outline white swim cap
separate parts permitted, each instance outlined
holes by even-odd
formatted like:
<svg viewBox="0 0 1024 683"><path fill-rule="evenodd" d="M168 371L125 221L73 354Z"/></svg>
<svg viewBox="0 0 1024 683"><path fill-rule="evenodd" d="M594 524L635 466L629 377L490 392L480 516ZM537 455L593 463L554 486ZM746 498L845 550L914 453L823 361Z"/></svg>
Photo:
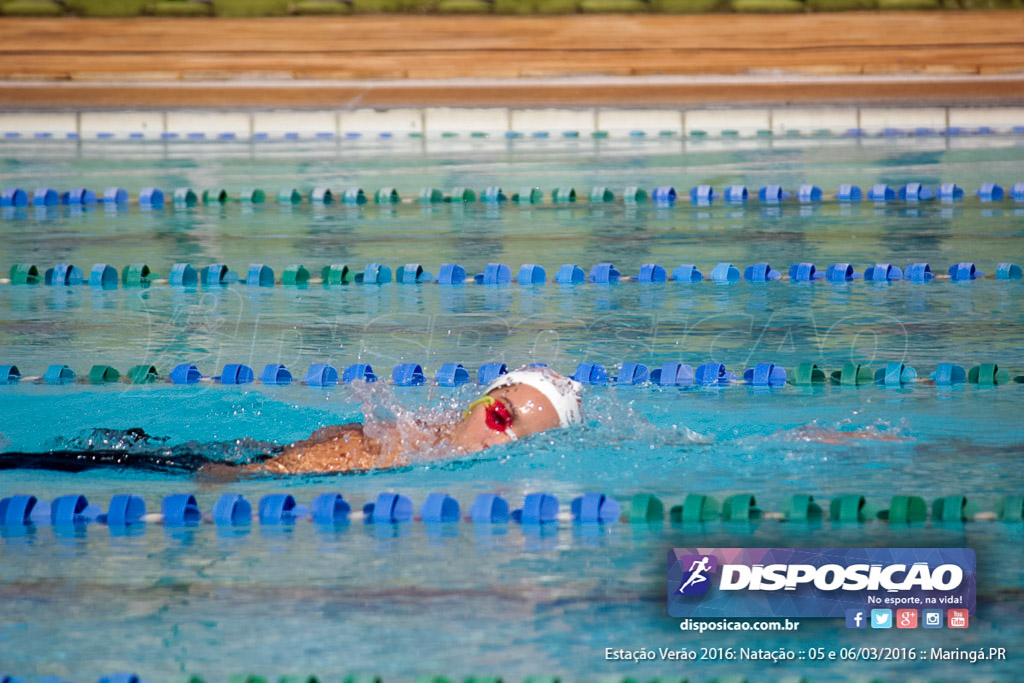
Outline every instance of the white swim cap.
<svg viewBox="0 0 1024 683"><path fill-rule="evenodd" d="M485 394L496 389L518 384L529 386L538 390L547 398L556 411L561 427L565 427L582 421L580 393L583 387L579 382L556 373L548 367L524 367L500 376L487 387Z"/></svg>

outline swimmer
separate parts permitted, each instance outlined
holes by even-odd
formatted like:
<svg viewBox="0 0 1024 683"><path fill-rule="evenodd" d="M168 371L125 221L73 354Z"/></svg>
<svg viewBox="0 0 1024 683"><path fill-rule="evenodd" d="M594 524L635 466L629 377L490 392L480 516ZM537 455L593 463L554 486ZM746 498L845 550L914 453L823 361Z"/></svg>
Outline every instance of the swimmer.
<svg viewBox="0 0 1024 683"><path fill-rule="evenodd" d="M388 427L380 438L372 438L365 433L361 422L321 428L308 438L286 446L280 454L260 463L243 466L242 471L276 474L347 472L399 467L409 464L411 452L442 449L451 455L468 454L513 441L538 432L579 423L582 419L580 394L582 385L574 380L559 375L546 367L527 367L503 375L489 385L482 396L469 404L458 421L446 428L418 424Z"/></svg>

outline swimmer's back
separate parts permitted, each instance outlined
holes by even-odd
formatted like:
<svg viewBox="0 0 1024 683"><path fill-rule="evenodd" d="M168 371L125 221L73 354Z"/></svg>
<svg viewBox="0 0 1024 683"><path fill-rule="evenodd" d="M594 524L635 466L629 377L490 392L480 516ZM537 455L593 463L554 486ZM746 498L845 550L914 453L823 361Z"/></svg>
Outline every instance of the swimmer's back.
<svg viewBox="0 0 1024 683"><path fill-rule="evenodd" d="M257 465L251 465L245 468L251 471L262 471L273 474L312 473L326 473L368 470L393 465L387 457L383 457L380 443L364 434L363 425L359 423L349 423L341 425L332 425L316 430L309 437L286 446L280 455Z"/></svg>

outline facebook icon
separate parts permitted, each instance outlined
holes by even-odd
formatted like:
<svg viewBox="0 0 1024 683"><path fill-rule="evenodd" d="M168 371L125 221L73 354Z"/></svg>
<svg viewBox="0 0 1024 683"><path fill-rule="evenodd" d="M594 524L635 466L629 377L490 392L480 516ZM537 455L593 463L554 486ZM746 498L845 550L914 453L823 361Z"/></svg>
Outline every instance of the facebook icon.
<svg viewBox="0 0 1024 683"><path fill-rule="evenodd" d="M846 609L846 628L866 628L866 612L862 609Z"/></svg>

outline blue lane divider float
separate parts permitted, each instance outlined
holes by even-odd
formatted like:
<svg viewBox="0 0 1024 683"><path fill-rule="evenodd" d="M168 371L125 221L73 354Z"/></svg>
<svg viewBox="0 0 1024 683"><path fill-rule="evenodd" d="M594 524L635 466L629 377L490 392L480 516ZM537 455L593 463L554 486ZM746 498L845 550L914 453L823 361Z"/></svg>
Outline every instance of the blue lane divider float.
<svg viewBox="0 0 1024 683"><path fill-rule="evenodd" d="M484 386L488 385L502 375L507 374L508 370L506 363L496 362L482 364L478 370L478 384Z"/></svg>
<svg viewBox="0 0 1024 683"><path fill-rule="evenodd" d="M413 503L407 496L391 493L380 493L374 503L367 503L363 509L366 523L375 523L392 524L412 521L414 511Z"/></svg>
<svg viewBox="0 0 1024 683"><path fill-rule="evenodd" d="M866 281L875 282L884 282L897 281L903 278L902 270L900 268L887 263L878 263L866 269L864 273L864 277Z"/></svg>
<svg viewBox="0 0 1024 683"><path fill-rule="evenodd" d="M524 525L544 524L557 522L559 509L558 499L553 495L546 493L528 493L525 498L523 507L515 510L511 514L511 519Z"/></svg>
<svg viewBox="0 0 1024 683"><path fill-rule="evenodd" d="M583 384L601 385L605 385L609 384L609 376L604 366L599 364L587 363L579 363L574 373L569 377Z"/></svg>
<svg viewBox="0 0 1024 683"><path fill-rule="evenodd" d="M406 363L395 366L392 373L392 381L395 386L421 386L426 382L422 367L418 364L412 363Z"/></svg>
<svg viewBox="0 0 1024 683"><path fill-rule="evenodd" d="M703 274L694 264L682 264L674 269L672 273L672 280L679 282L692 283L702 282L703 278Z"/></svg>
<svg viewBox="0 0 1024 683"><path fill-rule="evenodd" d="M288 385L293 381L293 377L291 373L283 364L276 363L266 364L259 376L261 383L268 385Z"/></svg>
<svg viewBox="0 0 1024 683"><path fill-rule="evenodd" d="M962 200L964 195L963 188L954 183L943 183L939 188L937 195L940 200L946 202L950 202Z"/></svg>
<svg viewBox="0 0 1024 683"><path fill-rule="evenodd" d="M535 264L523 264L518 273L516 279L520 285L535 285L544 284L546 277L546 271L542 266Z"/></svg>
<svg viewBox="0 0 1024 683"><path fill-rule="evenodd" d="M778 270L773 270L769 264L765 263L759 263L747 267L744 272L744 279L750 282L755 282L760 283L774 281L781 278L781 274Z"/></svg>
<svg viewBox="0 0 1024 683"><path fill-rule="evenodd" d="M163 518L163 524L167 526L188 526L197 525L202 519L202 515L194 495L190 494L172 494L165 497L162 502L161 511Z"/></svg>
<svg viewBox="0 0 1024 683"><path fill-rule="evenodd" d="M497 263L487 263L484 273L475 275L474 278L477 284L492 285L505 285L511 283L511 270L508 265Z"/></svg>
<svg viewBox="0 0 1024 683"><path fill-rule="evenodd" d="M339 382L339 375L337 369L330 364L322 363L312 363L304 377L303 382L309 386L324 387L336 386Z"/></svg>
<svg viewBox="0 0 1024 683"><path fill-rule="evenodd" d="M239 494L225 493L220 496L213 509L213 520L216 525L229 527L250 525L252 518L252 507L250 502L243 496Z"/></svg>
<svg viewBox="0 0 1024 683"><path fill-rule="evenodd" d="M588 493L571 501L571 513L575 521L583 523L611 523L620 521L621 507L618 501L601 493Z"/></svg>
<svg viewBox="0 0 1024 683"><path fill-rule="evenodd" d="M646 365L634 362L626 362L621 365L616 378L616 383L622 385L633 385L644 384L651 380L650 371Z"/></svg>
<svg viewBox="0 0 1024 683"><path fill-rule="evenodd" d="M1002 187L995 183L987 182L981 185L977 194L982 202L993 202L1002 201L1004 197L1004 191Z"/></svg>
<svg viewBox="0 0 1024 683"><path fill-rule="evenodd" d="M268 287L273 287L275 283L275 278L273 270L269 267L263 264L253 264L249 267L246 279L247 286Z"/></svg>
<svg viewBox="0 0 1024 683"><path fill-rule="evenodd" d="M44 284L54 286L75 286L83 283L84 278L82 269L72 264L66 263L58 263L54 267L46 269L44 276Z"/></svg>
<svg viewBox="0 0 1024 683"><path fill-rule="evenodd" d="M223 369L219 379L222 384L230 384L235 385L252 383L255 379L255 375L252 368L243 364L226 364ZM212 378L216 381L218 377Z"/></svg>
<svg viewBox="0 0 1024 683"><path fill-rule="evenodd" d="M439 523L456 522L460 520L460 507L458 502L448 494L442 493L430 493L420 508L419 514L422 521L429 523Z"/></svg>
<svg viewBox="0 0 1024 683"><path fill-rule="evenodd" d="M925 201L933 198L934 194L931 189L922 185L921 183L913 182L899 187L898 194L899 199L907 201Z"/></svg>
<svg viewBox="0 0 1024 683"><path fill-rule="evenodd" d="M710 205L713 201L715 194L711 185L698 185L690 189L690 197L692 205L705 206Z"/></svg>
<svg viewBox="0 0 1024 683"><path fill-rule="evenodd" d="M508 523L511 518L509 506L506 500L497 494L489 493L482 493L477 496L469 511L469 517L472 522L479 524L501 524Z"/></svg>
<svg viewBox="0 0 1024 683"><path fill-rule="evenodd" d="M983 272L977 270L974 263L966 262L962 262L949 266L948 273L951 279L955 282L960 282L969 281L985 276Z"/></svg>
<svg viewBox="0 0 1024 683"><path fill-rule="evenodd" d="M759 201L766 204L778 204L790 195L783 190L781 186L775 185L767 185L760 188L758 192Z"/></svg>
<svg viewBox="0 0 1024 683"><path fill-rule="evenodd" d="M399 284L419 284L433 282L433 274L423 269L422 264L414 263L412 264L407 264L397 271L396 276L396 282Z"/></svg>
<svg viewBox="0 0 1024 683"><path fill-rule="evenodd" d="M594 283L603 284L613 284L618 282L621 276L621 272L611 263L600 263L592 267L589 276L589 280Z"/></svg>
<svg viewBox="0 0 1024 683"><path fill-rule="evenodd" d="M175 384L196 384L202 379L202 375L195 365L187 363L183 363L174 367L169 374L170 381Z"/></svg>
<svg viewBox="0 0 1024 683"><path fill-rule="evenodd" d="M19 188L4 188L0 197L0 207L26 207L29 203L27 191Z"/></svg>
<svg viewBox="0 0 1024 683"><path fill-rule="evenodd" d="M656 264L642 264L638 274L635 278L636 281L643 283L664 283L667 279L667 273L664 267Z"/></svg>
<svg viewBox="0 0 1024 683"><path fill-rule="evenodd" d="M567 285L580 284L586 281L586 275L583 269L577 265L573 264L563 264L556 273L555 277L555 281L560 284Z"/></svg>
<svg viewBox="0 0 1024 683"><path fill-rule="evenodd" d="M737 204L743 203L747 201L749 194L747 187L742 185L734 185L726 188L723 193L723 197L726 202Z"/></svg>
<svg viewBox="0 0 1024 683"><path fill-rule="evenodd" d="M693 368L689 365L677 362L670 362L662 365L662 367L651 371L648 377L652 383L662 386L693 386L694 382L694 373Z"/></svg>
<svg viewBox="0 0 1024 683"><path fill-rule="evenodd" d="M1022 280L1022 268L1020 265L1009 263L1001 263L997 265L996 275L996 279L1001 280Z"/></svg>
<svg viewBox="0 0 1024 683"><path fill-rule="evenodd" d="M465 367L460 363L443 363L436 372L435 379L436 383L440 386L453 387L468 383L470 380L469 374Z"/></svg>
<svg viewBox="0 0 1024 683"><path fill-rule="evenodd" d="M799 187L797 194L798 201L801 203L816 203L822 201L823 193L821 188L812 184L804 184Z"/></svg>
<svg viewBox="0 0 1024 683"><path fill-rule="evenodd" d="M261 498L258 504L258 518L261 525L272 525L289 524L308 516L309 510L308 506L299 505L291 494L269 494Z"/></svg>
<svg viewBox="0 0 1024 683"><path fill-rule="evenodd" d="M737 281L740 277L740 273L738 269L730 263L718 263L712 270L709 277L713 282L720 284L728 284Z"/></svg>
<svg viewBox="0 0 1024 683"><path fill-rule="evenodd" d="M20 381L22 374L16 365L0 365L0 384L16 384Z"/></svg>
<svg viewBox="0 0 1024 683"><path fill-rule="evenodd" d="M934 274L931 269L930 264L926 263L916 263L907 266L904 272L904 277L909 281L917 283L929 282L934 279Z"/></svg>
<svg viewBox="0 0 1024 683"><path fill-rule="evenodd" d="M869 200L876 202L883 202L890 201L896 198L896 190L885 184L876 184L868 191L867 196Z"/></svg>
<svg viewBox="0 0 1024 683"><path fill-rule="evenodd" d="M377 381L377 377L372 368L369 364L357 363L346 367L342 375L342 383L345 384L355 381L363 381L369 383Z"/></svg>
<svg viewBox="0 0 1024 683"><path fill-rule="evenodd" d="M72 382L76 379L76 374L69 366L62 364L52 364L47 369L43 377L43 381L48 384L67 384Z"/></svg>
<svg viewBox="0 0 1024 683"><path fill-rule="evenodd" d="M859 186L850 184L844 184L839 186L836 195L837 201L849 203L862 201L863 193Z"/></svg>
<svg viewBox="0 0 1024 683"><path fill-rule="evenodd" d="M785 386L787 379L787 375L785 369L772 363L763 362L757 364L753 367L745 370L743 376L746 383L756 387L774 387Z"/></svg>
<svg viewBox="0 0 1024 683"><path fill-rule="evenodd" d="M789 278L798 282L810 282L819 279L825 279L826 273L818 271L813 263L801 263L791 265L789 271Z"/></svg>
<svg viewBox="0 0 1024 683"><path fill-rule="evenodd" d="M437 279L438 284L445 285L460 285L465 283L467 274L465 268L458 264L450 263L441 265Z"/></svg>

